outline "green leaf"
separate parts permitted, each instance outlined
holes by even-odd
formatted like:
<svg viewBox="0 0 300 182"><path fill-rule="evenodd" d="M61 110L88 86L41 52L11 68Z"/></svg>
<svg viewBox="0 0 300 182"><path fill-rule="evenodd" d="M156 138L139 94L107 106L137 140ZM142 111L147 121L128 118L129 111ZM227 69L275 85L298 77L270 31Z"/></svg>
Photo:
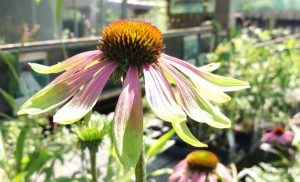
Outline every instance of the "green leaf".
<svg viewBox="0 0 300 182"><path fill-rule="evenodd" d="M27 174L27 172L22 172L20 173L19 173L13 178L12 182L23 182Z"/></svg>
<svg viewBox="0 0 300 182"><path fill-rule="evenodd" d="M55 16L57 27L60 27L61 15L61 11L62 13L61 9L62 11L63 0L56 0L56 3Z"/></svg>
<svg viewBox="0 0 300 182"><path fill-rule="evenodd" d="M12 54L8 53L3 53L0 49L0 60L4 61L4 62L8 67L10 71L11 72L13 77L18 84L19 86L20 81L19 76L16 69L15 68L13 64L13 62L15 59L15 58Z"/></svg>
<svg viewBox="0 0 300 182"><path fill-rule="evenodd" d="M154 156L162 152L167 143L172 136L173 136L175 132L173 129L169 131L163 135L157 140L151 143L148 150L147 150L146 155L148 158L149 156L149 158Z"/></svg>
<svg viewBox="0 0 300 182"><path fill-rule="evenodd" d="M15 155L16 165L16 169L19 174L21 171L22 163L23 151L26 138L26 136L28 128L27 126L26 126L22 128L18 137L16 147Z"/></svg>
<svg viewBox="0 0 300 182"><path fill-rule="evenodd" d="M15 111L16 111L16 107L17 105L13 97L5 91L4 90L0 88L0 95L4 96L3 97L7 102L11 108Z"/></svg>
<svg viewBox="0 0 300 182"><path fill-rule="evenodd" d="M0 162L5 161L7 160L6 153L4 147L4 145L2 133L0 129Z"/></svg>
<svg viewBox="0 0 300 182"><path fill-rule="evenodd" d="M187 126L186 122L176 123L172 122L172 125L176 133L182 140L195 147L207 147L207 145L201 142L192 135L194 134L192 134Z"/></svg>

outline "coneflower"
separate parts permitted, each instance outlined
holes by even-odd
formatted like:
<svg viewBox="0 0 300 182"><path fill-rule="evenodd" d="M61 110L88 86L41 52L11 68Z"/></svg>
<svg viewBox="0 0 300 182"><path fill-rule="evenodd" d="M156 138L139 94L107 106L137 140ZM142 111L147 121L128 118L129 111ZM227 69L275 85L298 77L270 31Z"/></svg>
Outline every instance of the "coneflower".
<svg viewBox="0 0 300 182"><path fill-rule="evenodd" d="M292 131L287 130L286 131L284 127L278 126L271 129L273 130L269 132L264 134L262 138L262 142L263 141L267 143L274 144L279 144L284 146L288 144L291 144L294 137L294 135Z"/></svg>
<svg viewBox="0 0 300 182"><path fill-rule="evenodd" d="M62 124L71 124L83 118L95 105L106 83L111 78L124 80L123 88L116 107L113 125L113 132L114 144L119 157L122 163L128 166L135 166L139 159L142 149L143 123L143 115L140 79L144 78L144 83L147 101L155 114L163 120L171 122L176 132L183 140L192 145L198 147L206 146L193 136L185 123L187 116L201 123L205 123L218 128L227 128L231 126L231 121L218 110L212 103L220 104L230 100L229 96L223 92L238 90L249 87L248 83L234 79L215 75L211 73L214 68L207 66L198 68L182 60L163 54L164 46L162 34L155 26L147 22L135 20L119 20L107 26L103 31L99 43L98 50L81 53L53 66L45 66L33 63L29 65L36 71L45 74L64 72L43 89L27 101L20 109L19 114L41 114L59 108L54 117L54 122Z"/></svg>
<svg viewBox="0 0 300 182"><path fill-rule="evenodd" d="M209 151L203 150L197 150L199 151L190 152L192 153L188 154L186 158L178 163L174 168L174 170L172 174L171 174L169 178L169 182L207 182L205 181L213 182L222 181L227 182L231 182L232 180L232 175L229 169L219 162L218 157L213 153Z"/></svg>

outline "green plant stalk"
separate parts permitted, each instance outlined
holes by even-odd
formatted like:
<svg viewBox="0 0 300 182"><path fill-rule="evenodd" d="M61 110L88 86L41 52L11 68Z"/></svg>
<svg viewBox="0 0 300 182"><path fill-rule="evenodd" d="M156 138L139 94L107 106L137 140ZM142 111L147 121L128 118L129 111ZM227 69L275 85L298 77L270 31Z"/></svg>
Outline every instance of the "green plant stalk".
<svg viewBox="0 0 300 182"><path fill-rule="evenodd" d="M136 182L146 182L146 171L145 156L143 148L138 162L135 168L135 174Z"/></svg>
<svg viewBox="0 0 300 182"><path fill-rule="evenodd" d="M96 150L92 147L87 148L89 149L90 156L91 172L92 178L92 182L97 182L97 178L96 163L96 156L97 150Z"/></svg>

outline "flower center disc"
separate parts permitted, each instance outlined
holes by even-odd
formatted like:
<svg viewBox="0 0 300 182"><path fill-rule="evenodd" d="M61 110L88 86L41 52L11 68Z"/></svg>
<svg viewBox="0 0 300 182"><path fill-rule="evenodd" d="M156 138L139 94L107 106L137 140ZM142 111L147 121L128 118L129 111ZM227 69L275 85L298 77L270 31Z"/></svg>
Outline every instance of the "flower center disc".
<svg viewBox="0 0 300 182"><path fill-rule="evenodd" d="M211 170L215 168L218 163L218 159L216 155L213 153L208 151L202 150L198 150L200 151L195 151L189 154L186 159L188 159L187 160L189 167L196 170L199 169Z"/></svg>
<svg viewBox="0 0 300 182"><path fill-rule="evenodd" d="M140 65L145 62L150 63L156 62L162 52L164 48L163 40L161 32L157 28L151 24L143 21L133 20L119 20L107 26L102 32L102 38L100 39L98 48L102 51L106 59L120 62L124 65L135 64Z"/></svg>
<svg viewBox="0 0 300 182"><path fill-rule="evenodd" d="M279 126L273 129L273 133L275 133L277 135L282 135L285 131L285 129L283 127Z"/></svg>

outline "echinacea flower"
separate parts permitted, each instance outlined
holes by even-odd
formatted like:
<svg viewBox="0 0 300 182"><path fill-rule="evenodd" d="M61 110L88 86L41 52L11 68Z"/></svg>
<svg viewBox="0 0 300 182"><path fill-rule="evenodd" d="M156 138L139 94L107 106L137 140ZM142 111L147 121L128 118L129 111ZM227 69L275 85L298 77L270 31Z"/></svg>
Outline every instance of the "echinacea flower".
<svg viewBox="0 0 300 182"><path fill-rule="evenodd" d="M294 137L294 135L292 131L286 130L283 127L279 126L274 128L272 128L274 129L270 132L264 134L262 140L263 141L267 143L274 144L280 144L285 146L286 145L291 143Z"/></svg>
<svg viewBox="0 0 300 182"><path fill-rule="evenodd" d="M219 162L218 157L213 153L209 151L203 150L197 150L199 151L190 152L192 153L188 154L186 158L178 163L174 168L174 170L172 174L171 174L169 178L169 182L207 182L205 181L215 182L219 181L230 182L232 181L232 175L229 169Z"/></svg>
<svg viewBox="0 0 300 182"><path fill-rule="evenodd" d="M171 122L176 132L183 140L192 145L198 147L206 146L193 136L185 123L187 116L201 123L205 123L218 128L228 128L231 124L230 120L219 111L212 103L220 104L230 100L229 96L223 92L238 90L249 87L248 83L238 80L212 74L211 72L217 68L218 64L211 65L198 68L182 60L170 56L163 53L164 47L162 34L156 27L149 23L136 20L119 20L107 26L102 32L102 36L99 41L98 50L83 52L53 66L46 66L33 63L29 65L39 73L46 74L64 72L26 102L20 109L19 114L41 114L59 108L54 115L54 122L62 124L71 124L81 119L91 111L109 78L124 80L123 87L115 111L113 126L113 141L120 160L127 166L135 166L141 153L142 147L143 125L143 112L140 79L143 78L147 100L154 113L163 120Z"/></svg>

